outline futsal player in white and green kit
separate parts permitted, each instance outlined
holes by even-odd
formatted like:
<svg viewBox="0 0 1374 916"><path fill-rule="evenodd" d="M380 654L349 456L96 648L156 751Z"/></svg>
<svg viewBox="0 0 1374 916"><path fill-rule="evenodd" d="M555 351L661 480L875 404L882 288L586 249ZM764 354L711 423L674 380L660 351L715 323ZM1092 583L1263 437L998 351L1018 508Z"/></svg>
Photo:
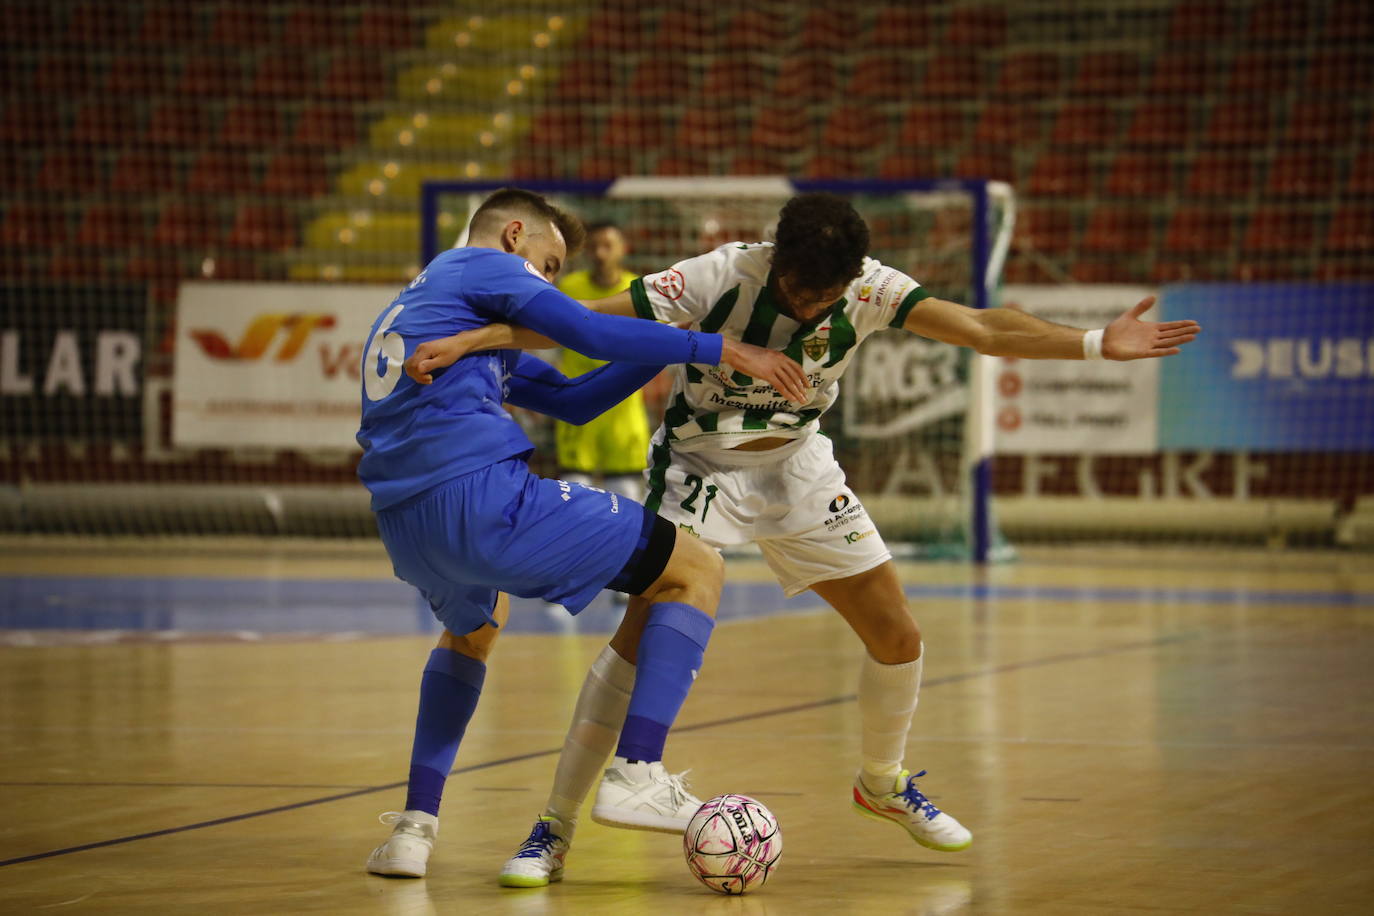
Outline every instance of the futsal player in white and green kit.
<svg viewBox="0 0 1374 916"><path fill-rule="evenodd" d="M851 789L852 806L862 815L899 824L917 843L939 851L959 851L971 845L972 833L929 801L903 760L926 657L921 634L907 604L890 552L836 462L829 439L820 434L818 419L838 398L840 378L869 334L893 327L991 355L1022 358L1126 360L1173 355L1200 330L1194 321L1145 322L1138 319L1155 301L1149 297L1101 330L1062 327L1010 308L974 309L934 297L911 276L868 257L868 227L846 199L823 193L794 197L782 208L774 243L731 243L638 280L624 293L589 305L599 312L677 323L782 352L797 362L808 378L811 395L801 406L781 399L766 385L736 372L692 365L671 367L675 382L666 416L651 445L647 506L715 548L755 542L789 597L811 589L840 613L864 643L859 675L860 760ZM536 886L560 879L580 808L615 746L614 724L622 719L635 677L636 646L648 607L632 599L623 623L583 684L546 808L530 837L503 869L502 884ZM417 371L444 364L471 350L510 346L538 347L541 338L522 329L496 325L417 347Z"/></svg>

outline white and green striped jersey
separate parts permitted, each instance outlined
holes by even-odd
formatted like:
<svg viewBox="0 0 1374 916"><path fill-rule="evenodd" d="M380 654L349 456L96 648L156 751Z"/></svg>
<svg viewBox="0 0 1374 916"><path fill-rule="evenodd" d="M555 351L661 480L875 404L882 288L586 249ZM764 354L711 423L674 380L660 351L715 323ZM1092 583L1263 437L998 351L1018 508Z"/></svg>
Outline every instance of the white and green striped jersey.
<svg viewBox="0 0 1374 916"><path fill-rule="evenodd" d="M734 447L754 437L800 438L817 430L819 417L838 399L840 379L860 342L871 333L889 327L901 327L913 306L930 295L912 278L871 258L865 259L861 273L827 314L803 325L779 312L770 289L772 244L734 242L632 282L630 292L638 316L676 323L691 321L693 329L720 333L731 339L782 351L799 363L809 380L813 396L801 407L782 398L769 385L723 366L671 365L675 381L664 423L674 449L682 451Z"/></svg>

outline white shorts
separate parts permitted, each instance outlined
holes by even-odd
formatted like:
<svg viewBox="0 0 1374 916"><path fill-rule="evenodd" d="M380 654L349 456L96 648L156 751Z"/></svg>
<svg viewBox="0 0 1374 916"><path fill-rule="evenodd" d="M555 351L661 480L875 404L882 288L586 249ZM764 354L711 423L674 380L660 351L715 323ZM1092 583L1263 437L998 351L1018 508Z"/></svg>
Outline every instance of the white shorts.
<svg viewBox="0 0 1374 916"><path fill-rule="evenodd" d="M718 549L755 541L788 597L796 595L818 582L848 577L873 569L892 557L867 513L846 482L829 439L817 433L765 452L722 448L682 453L665 446L660 428L650 451L648 508Z"/></svg>

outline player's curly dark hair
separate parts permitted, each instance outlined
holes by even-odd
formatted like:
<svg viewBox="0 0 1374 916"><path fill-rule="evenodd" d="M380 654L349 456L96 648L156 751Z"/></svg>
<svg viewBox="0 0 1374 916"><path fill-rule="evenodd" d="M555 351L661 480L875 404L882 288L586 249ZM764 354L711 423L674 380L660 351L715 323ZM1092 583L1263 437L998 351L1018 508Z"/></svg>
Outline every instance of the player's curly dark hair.
<svg viewBox="0 0 1374 916"><path fill-rule="evenodd" d="M585 242L586 231L580 219L554 205L541 195L521 188L507 187L495 191L483 201L472 216L470 232L477 233L500 231L497 224L515 214L542 218L559 230L565 241L569 258L576 254Z"/></svg>
<svg viewBox="0 0 1374 916"><path fill-rule="evenodd" d="M775 236L773 266L775 273L784 274L796 285L807 290L825 290L852 280L860 274L863 260L869 249L869 232L865 222L847 199L830 193L815 192L798 195L789 200L781 210Z"/></svg>

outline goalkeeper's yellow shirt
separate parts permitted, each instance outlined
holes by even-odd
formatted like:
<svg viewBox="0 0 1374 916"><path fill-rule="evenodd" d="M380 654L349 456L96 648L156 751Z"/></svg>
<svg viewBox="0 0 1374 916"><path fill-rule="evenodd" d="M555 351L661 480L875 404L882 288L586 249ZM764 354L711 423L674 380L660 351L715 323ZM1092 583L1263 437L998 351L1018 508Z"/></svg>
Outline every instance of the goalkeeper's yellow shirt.
<svg viewBox="0 0 1374 916"><path fill-rule="evenodd" d="M614 475L636 473L645 469L650 433L642 394L636 392L621 403L584 425L574 426L560 422L556 423L556 441L559 466L567 470ZM590 300L608 297L628 288L637 275L623 270L614 286L604 287L596 284L587 270L570 273L559 281L558 288L573 299ZM587 372L605 363L564 348L559 367L565 376L573 377Z"/></svg>

